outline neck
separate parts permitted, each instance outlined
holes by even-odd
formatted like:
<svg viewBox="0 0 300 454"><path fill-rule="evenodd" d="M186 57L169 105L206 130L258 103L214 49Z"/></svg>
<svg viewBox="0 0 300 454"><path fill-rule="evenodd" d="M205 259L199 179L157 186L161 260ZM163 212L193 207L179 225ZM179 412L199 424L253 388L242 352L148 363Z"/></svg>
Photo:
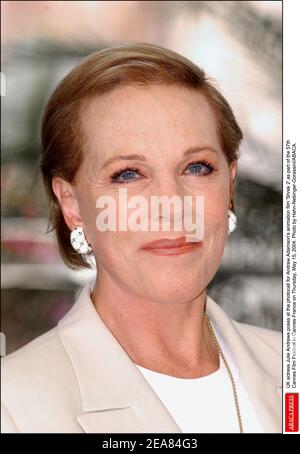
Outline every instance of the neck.
<svg viewBox="0 0 300 454"><path fill-rule="evenodd" d="M98 314L134 363L157 372L183 378L195 378L208 375L219 369L219 355L211 336L204 316L206 296L205 290L195 298L184 302L170 302L160 303L141 298L120 287L109 277L103 273L100 280L97 276L92 295L92 299Z"/></svg>

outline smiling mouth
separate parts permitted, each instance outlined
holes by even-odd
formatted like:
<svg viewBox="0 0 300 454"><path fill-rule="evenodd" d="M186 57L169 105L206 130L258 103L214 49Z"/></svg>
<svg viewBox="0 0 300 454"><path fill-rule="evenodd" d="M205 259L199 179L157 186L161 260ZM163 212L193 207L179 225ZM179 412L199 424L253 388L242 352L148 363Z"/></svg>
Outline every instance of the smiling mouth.
<svg viewBox="0 0 300 454"><path fill-rule="evenodd" d="M186 242L184 237L173 240L167 239L160 240L144 245L141 249L154 255L174 256L177 255L185 254L199 248L203 244L200 242Z"/></svg>

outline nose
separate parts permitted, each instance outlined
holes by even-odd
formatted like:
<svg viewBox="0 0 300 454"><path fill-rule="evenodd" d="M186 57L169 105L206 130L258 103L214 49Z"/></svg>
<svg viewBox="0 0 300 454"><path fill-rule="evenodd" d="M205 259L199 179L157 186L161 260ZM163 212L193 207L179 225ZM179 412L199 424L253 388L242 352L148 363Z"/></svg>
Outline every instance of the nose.
<svg viewBox="0 0 300 454"><path fill-rule="evenodd" d="M182 231L182 227L184 208L184 191L176 176L164 175L163 177L156 181L151 188L150 197L150 207L149 214L153 222L158 222L164 224L172 230L175 229L176 224L178 226L176 230L181 229Z"/></svg>
<svg viewBox="0 0 300 454"><path fill-rule="evenodd" d="M175 176L168 175L164 174L158 179L154 182L151 188L151 195L161 196L165 196L170 198L174 196L183 197L184 191L181 183L179 179Z"/></svg>

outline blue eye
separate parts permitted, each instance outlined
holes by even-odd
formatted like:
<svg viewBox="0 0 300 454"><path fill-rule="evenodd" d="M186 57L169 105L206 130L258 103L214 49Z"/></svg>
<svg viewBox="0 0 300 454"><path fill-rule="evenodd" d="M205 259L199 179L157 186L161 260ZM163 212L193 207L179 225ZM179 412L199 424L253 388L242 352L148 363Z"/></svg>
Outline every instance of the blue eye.
<svg viewBox="0 0 300 454"><path fill-rule="evenodd" d="M190 164L187 168L187 174L190 175L201 176L205 176L212 173L214 170L214 169L209 163L205 162L201 161L203 162L198 162Z"/></svg>
<svg viewBox="0 0 300 454"><path fill-rule="evenodd" d="M111 177L111 182L116 183L130 183L138 180L141 176L141 175L138 169L129 167L114 173ZM198 162L192 163L187 167L186 174L194 176L205 176L211 174L215 170L214 167L207 162L202 161Z"/></svg>
<svg viewBox="0 0 300 454"><path fill-rule="evenodd" d="M113 174L111 178L112 182L124 183L129 182L135 181L138 178L135 178L138 172L138 170L137 169L133 169L129 168L131 169L125 169L114 174Z"/></svg>

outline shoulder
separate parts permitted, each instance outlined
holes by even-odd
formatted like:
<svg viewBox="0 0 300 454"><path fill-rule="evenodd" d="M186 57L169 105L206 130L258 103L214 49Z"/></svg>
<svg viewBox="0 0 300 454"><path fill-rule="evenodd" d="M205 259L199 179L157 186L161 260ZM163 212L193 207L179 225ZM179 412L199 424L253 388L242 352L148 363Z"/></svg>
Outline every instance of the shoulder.
<svg viewBox="0 0 300 454"><path fill-rule="evenodd" d="M278 331L257 326L237 321L228 316L224 309L209 296L207 298L207 310L208 314L213 320L223 336L224 337L232 341L232 343L242 343L247 345L248 349L252 350L259 354L261 349L264 353L268 351L272 354L282 356L282 333Z"/></svg>
<svg viewBox="0 0 300 454"><path fill-rule="evenodd" d="M1 359L1 363L4 379L7 374L12 374L17 372L30 373L30 371L48 369L51 365L51 359L53 359L53 353L57 354L59 352L61 356L62 354L59 341L57 334L57 329L53 327L53 329L36 338L24 346L9 354Z"/></svg>
<svg viewBox="0 0 300 454"><path fill-rule="evenodd" d="M21 348L1 359L1 416L2 432L26 432L26 419L31 421L31 428L35 425L35 416L37 427L43 427L42 419L50 418L48 413L43 411L43 407L52 410L53 422L60 411L62 401L65 408L71 408L77 400L77 384L73 370L63 346L59 338L57 327L38 337ZM26 414L30 415L30 418L26 418Z"/></svg>
<svg viewBox="0 0 300 454"><path fill-rule="evenodd" d="M257 366L256 369L261 371L279 384L282 380L282 336L281 332L245 323L239 322L231 318L227 314L212 298L208 297L208 301L207 310L219 332L232 351L238 362L240 367L246 370L248 375L252 373L253 365Z"/></svg>
<svg viewBox="0 0 300 454"><path fill-rule="evenodd" d="M256 363L263 370L279 384L282 382L282 336L281 332L252 325L233 321L236 329L242 338L247 351L250 356Z"/></svg>
<svg viewBox="0 0 300 454"><path fill-rule="evenodd" d="M15 422L10 414L4 405L1 402L1 433L17 433L19 432L18 428L15 423Z"/></svg>
<svg viewBox="0 0 300 454"><path fill-rule="evenodd" d="M90 346L93 345L94 336L91 332L91 325L96 325L96 334L98 330L98 318L94 323L95 309L89 297L89 286L85 286L81 291L71 308L53 329L38 337L23 347L1 359L1 392L4 420L3 424L10 430L16 427L21 433L34 432L81 432L81 428L77 421L75 416L82 413L82 401L80 391L81 384L78 375L80 371L85 371ZM94 371L92 366L89 377L93 377ZM72 353L74 357L72 362L71 357Z"/></svg>
<svg viewBox="0 0 300 454"><path fill-rule="evenodd" d="M240 333L248 342L248 344L252 345L254 348L259 346L272 351L276 355L282 356L282 333L278 331L261 327L239 322L233 321L236 328Z"/></svg>

